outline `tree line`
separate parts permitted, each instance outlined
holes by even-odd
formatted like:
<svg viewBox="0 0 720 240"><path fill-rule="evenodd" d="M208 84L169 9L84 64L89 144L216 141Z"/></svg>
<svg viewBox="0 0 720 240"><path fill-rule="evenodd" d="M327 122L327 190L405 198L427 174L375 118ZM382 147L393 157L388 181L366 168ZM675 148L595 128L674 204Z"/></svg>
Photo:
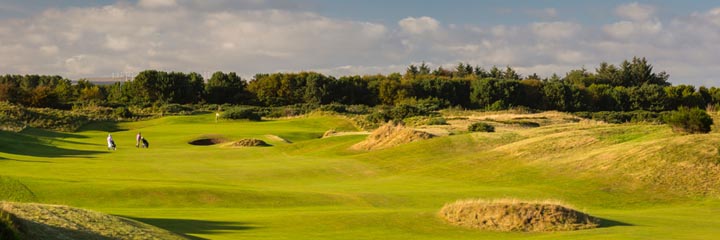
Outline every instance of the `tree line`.
<svg viewBox="0 0 720 240"><path fill-rule="evenodd" d="M437 68L432 70L426 63L408 66L404 73L335 77L313 72L257 74L250 80L243 79L235 73L215 72L207 81L198 73L168 72L153 70L142 71L131 81L100 85L82 79L75 84L60 76L30 75L0 75L0 100L31 107L69 108L73 105L90 103L111 106L146 106L156 104L235 104L265 106L281 106L299 104L321 105L335 103L349 105L395 105L406 102L430 101L443 107L457 106L465 108L498 110L521 106L543 110L576 111L626 111L643 110L656 112L676 109L681 106L703 108L707 106L720 104L720 87L695 87L691 85L672 85L668 82L669 76L666 72L656 72L646 59L636 57L617 65L602 63L592 71L582 68L569 71L563 76L554 75L544 78L534 74L522 76L509 66L502 68L494 66L488 69L460 62L454 69Z"/></svg>

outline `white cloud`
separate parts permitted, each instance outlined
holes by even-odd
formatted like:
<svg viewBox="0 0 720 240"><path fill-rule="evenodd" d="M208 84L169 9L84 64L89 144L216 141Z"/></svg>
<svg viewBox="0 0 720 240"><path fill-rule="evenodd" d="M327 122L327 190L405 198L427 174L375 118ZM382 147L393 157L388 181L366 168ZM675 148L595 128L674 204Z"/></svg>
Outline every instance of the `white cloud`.
<svg viewBox="0 0 720 240"><path fill-rule="evenodd" d="M44 45L46 46L41 46L40 49L42 52L48 55L54 55L58 53L59 49L57 46L53 45Z"/></svg>
<svg viewBox="0 0 720 240"><path fill-rule="evenodd" d="M615 23L604 26L603 29L606 33L616 38L620 38L620 39L633 37L634 36L640 36L645 37L652 36L662 31L663 27L661 22L657 21L646 21L638 22L624 21L620 21Z"/></svg>
<svg viewBox="0 0 720 240"><path fill-rule="evenodd" d="M107 34L106 39L106 40L104 44L105 47L112 50L119 51L127 50L130 46L130 40L126 37L115 37L108 35Z"/></svg>
<svg viewBox="0 0 720 240"><path fill-rule="evenodd" d="M176 0L140 0L138 3L139 6L146 8L155 8L172 7L177 6L177 4Z"/></svg>
<svg viewBox="0 0 720 240"><path fill-rule="evenodd" d="M428 32L433 32L438 30L440 26L439 22L435 19L427 16L423 16L418 18L410 17L405 18L399 21L398 24L403 30L409 33L416 34L420 34Z"/></svg>
<svg viewBox="0 0 720 240"><path fill-rule="evenodd" d="M65 59L64 61L65 67L70 71L74 73L81 74L91 74L95 72L95 69L93 65L86 55L78 55Z"/></svg>
<svg viewBox="0 0 720 240"><path fill-rule="evenodd" d="M636 2L632 2L634 3L625 4L618 6L615 11L616 15L617 15L623 18L628 19L635 21L643 21L648 20L652 18L656 10L654 6L642 4Z"/></svg>
<svg viewBox="0 0 720 240"><path fill-rule="evenodd" d="M581 27L579 24L570 22L538 22L531 25L533 33L538 36L542 38L551 39L557 39L570 38L575 36L577 32L581 31Z"/></svg>
<svg viewBox="0 0 720 240"><path fill-rule="evenodd" d="M553 8L544 8L542 9L530 9L525 12L531 16L542 18L554 18L558 16L558 12L557 9Z"/></svg>

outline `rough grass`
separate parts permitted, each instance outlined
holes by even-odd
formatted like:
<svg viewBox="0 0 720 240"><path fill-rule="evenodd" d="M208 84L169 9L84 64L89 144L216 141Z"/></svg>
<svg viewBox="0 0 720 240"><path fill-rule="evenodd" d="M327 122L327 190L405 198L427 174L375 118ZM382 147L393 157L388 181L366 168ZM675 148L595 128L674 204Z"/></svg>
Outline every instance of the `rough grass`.
<svg viewBox="0 0 720 240"><path fill-rule="evenodd" d="M235 147L256 147L271 146L271 145L262 140L253 138L248 138L246 139L242 139L234 142L230 144L230 146Z"/></svg>
<svg viewBox="0 0 720 240"><path fill-rule="evenodd" d="M447 204L440 210L440 216L445 220L451 224L466 227L487 230L511 232L515 231L524 232L539 232L576 230L594 228L598 226L599 220L584 213L575 210L556 201L523 201L516 199L485 200L481 199L475 199L471 200L462 200Z"/></svg>
<svg viewBox="0 0 720 240"><path fill-rule="evenodd" d="M41 239L48 240L81 239L187 239L176 234L142 223L132 220L108 215L97 212L57 205L1 202L0 206L2 211L12 215L13 222L23 239Z"/></svg>
<svg viewBox="0 0 720 240"><path fill-rule="evenodd" d="M564 114L517 114L542 123L538 128L498 127L495 133L457 133L375 151L353 151L348 149L367 137L358 135L320 138L328 128L343 132L361 131L346 119L329 116L311 116L255 122L245 121L215 121L213 114L187 116L172 116L144 121L119 123L85 128L78 133L60 133L29 128L19 133L0 132L0 173L25 185L35 196L36 202L67 205L131 218L188 236L210 239L589 239L713 239L720 235L720 205L717 167L719 132L700 135L675 134L668 126L645 124L606 124L589 121L567 121ZM449 225L438 217L438 210L446 203L469 198L494 199L508 197L527 199L559 199L602 220L598 228L579 231L543 232L510 232L482 231ZM186 144L204 134L221 134L228 139L258 138L275 147L237 149L218 147L197 147ZM153 141L153 148L140 150L133 147L138 130ZM119 150L112 152L105 151L105 138L111 129ZM484 113L468 113L468 119L448 118L448 122L482 120ZM270 139L268 135L278 136L293 143Z"/></svg>
<svg viewBox="0 0 720 240"><path fill-rule="evenodd" d="M369 135L365 141L356 144L352 146L353 149L364 150L376 150L389 148L403 144L417 141L432 138L432 134L425 132L417 131L408 127L401 123L390 122L375 130Z"/></svg>

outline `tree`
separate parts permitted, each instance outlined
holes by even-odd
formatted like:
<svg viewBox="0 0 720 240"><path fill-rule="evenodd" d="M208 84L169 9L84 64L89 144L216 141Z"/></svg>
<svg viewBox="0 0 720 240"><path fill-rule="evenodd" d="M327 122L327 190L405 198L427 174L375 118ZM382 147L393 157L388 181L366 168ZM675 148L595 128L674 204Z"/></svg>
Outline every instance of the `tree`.
<svg viewBox="0 0 720 240"><path fill-rule="evenodd" d="M427 75L431 73L429 66L427 66L425 62L422 62L418 69L418 74L423 75Z"/></svg>
<svg viewBox="0 0 720 240"><path fill-rule="evenodd" d="M510 105L516 105L517 101L516 102L517 91L519 88L519 81L513 80L502 80L491 78L486 78L473 81L471 85L471 92L470 96L472 103L476 104L477 107L485 108L497 102L501 103L507 107Z"/></svg>
<svg viewBox="0 0 720 240"><path fill-rule="evenodd" d="M595 78L593 74L588 72L585 68L583 68L576 70L572 70L565 75L564 81L565 81L577 87L584 88L594 83L595 82Z"/></svg>
<svg viewBox="0 0 720 240"><path fill-rule="evenodd" d="M49 86L39 86L31 90L30 97L28 100L28 105L35 107L51 107L57 105L58 98Z"/></svg>
<svg viewBox="0 0 720 240"><path fill-rule="evenodd" d="M512 67L508 66L507 65L505 72L501 75L503 75L503 79L510 80L520 80L521 78L521 77Z"/></svg>
<svg viewBox="0 0 720 240"><path fill-rule="evenodd" d="M405 76L403 77L414 79L420 72L420 70L416 66L411 64L406 70Z"/></svg>
<svg viewBox="0 0 720 240"><path fill-rule="evenodd" d="M489 77L497 79L502 79L504 78L504 74L497 66L494 66L490 69L489 73Z"/></svg>
<svg viewBox="0 0 720 240"><path fill-rule="evenodd" d="M98 86L88 86L88 87L81 89L78 99L82 102L97 103L102 102L105 98L100 89Z"/></svg>
<svg viewBox="0 0 720 240"><path fill-rule="evenodd" d="M242 102L247 94L245 93L247 84L234 72L226 74L219 71L213 74L205 86L207 102L219 104L222 103L234 103L236 104Z"/></svg>

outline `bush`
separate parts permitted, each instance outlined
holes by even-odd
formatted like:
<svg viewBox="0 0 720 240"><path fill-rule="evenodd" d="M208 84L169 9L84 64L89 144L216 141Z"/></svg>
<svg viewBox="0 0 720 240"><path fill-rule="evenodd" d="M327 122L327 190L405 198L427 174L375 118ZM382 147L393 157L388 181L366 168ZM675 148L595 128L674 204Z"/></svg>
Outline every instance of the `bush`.
<svg viewBox="0 0 720 240"><path fill-rule="evenodd" d="M399 104L397 105L391 109L389 115L393 120L400 121L406 118L417 116L421 116L428 115L429 113L419 108L412 105L406 104Z"/></svg>
<svg viewBox="0 0 720 240"><path fill-rule="evenodd" d="M690 133L706 133L710 132L713 121L710 115L708 115L705 111L698 108L692 108L682 107L675 111L671 112L665 117L665 121L676 131Z"/></svg>
<svg viewBox="0 0 720 240"><path fill-rule="evenodd" d="M434 118L430 118L427 122L427 125L448 125L445 118L441 117L432 117Z"/></svg>
<svg viewBox="0 0 720 240"><path fill-rule="evenodd" d="M468 131L475 132L494 132L495 128L491 125L483 122L472 123L468 128Z"/></svg>
<svg viewBox="0 0 720 240"><path fill-rule="evenodd" d="M259 121L261 120L261 116L256 113L257 108L231 108L226 111L222 114L222 118L227 119L239 120L240 119L247 119L253 121Z"/></svg>
<svg viewBox="0 0 720 240"><path fill-rule="evenodd" d="M21 130L26 126L45 129L50 129L60 131L65 131L69 132L77 130L80 127L91 120L86 114L72 111L68 111L46 108L28 108L3 102L0 102L0 129L5 129L13 131Z"/></svg>
<svg viewBox="0 0 720 240"><path fill-rule="evenodd" d="M322 111L326 111L339 113L343 113L347 112L347 106L343 105L344 104L333 103L331 104L325 105L321 105L318 109Z"/></svg>
<svg viewBox="0 0 720 240"><path fill-rule="evenodd" d="M639 111L625 112L604 111L598 112L574 112L575 115L582 118L591 119L599 121L603 121L609 123L613 123L617 124L631 122L643 122L662 123L664 122L662 113L652 112L648 111L638 110Z"/></svg>
<svg viewBox="0 0 720 240"><path fill-rule="evenodd" d="M113 115L118 118L126 119L132 117L132 112L131 114L130 110L125 107L118 107L113 111Z"/></svg>
<svg viewBox="0 0 720 240"><path fill-rule="evenodd" d="M367 114L372 112L372 108L368 107L370 106L362 105L350 105L346 107L346 109L347 113L358 114Z"/></svg>
<svg viewBox="0 0 720 240"><path fill-rule="evenodd" d="M507 104L502 100L497 100L499 101L496 101L490 105L486 107L486 110L491 111L498 111L505 110L509 108Z"/></svg>
<svg viewBox="0 0 720 240"><path fill-rule="evenodd" d="M178 104L167 104L160 107L161 111L165 114L178 115L186 115L192 113L194 109L193 108L192 106L186 106Z"/></svg>
<svg viewBox="0 0 720 240"><path fill-rule="evenodd" d="M386 112L375 112L368 115L367 114L366 120L371 123L384 123L392 119L391 118Z"/></svg>

